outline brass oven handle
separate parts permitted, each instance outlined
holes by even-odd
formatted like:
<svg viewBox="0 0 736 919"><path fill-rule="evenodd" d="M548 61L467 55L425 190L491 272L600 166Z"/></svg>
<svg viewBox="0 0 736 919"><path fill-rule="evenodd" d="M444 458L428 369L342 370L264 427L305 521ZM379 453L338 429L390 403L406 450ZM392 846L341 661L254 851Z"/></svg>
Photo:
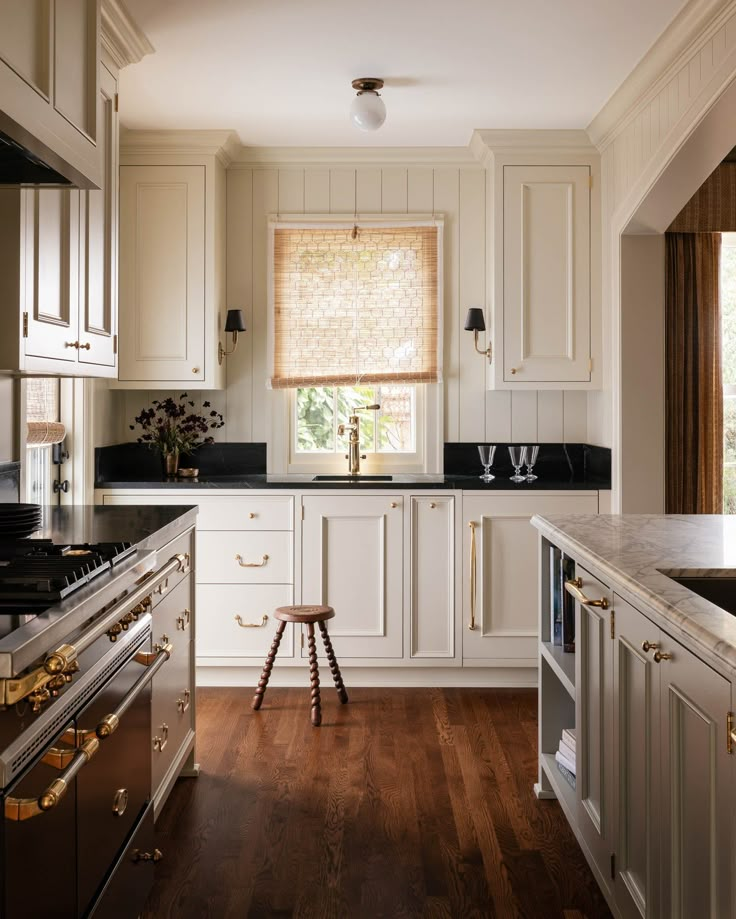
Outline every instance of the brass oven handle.
<svg viewBox="0 0 736 919"><path fill-rule="evenodd" d="M246 568L250 568L263 567L268 563L269 557L267 554L263 554L261 562L244 562L242 556L239 554L235 554L235 559L238 563L240 567Z"/></svg>
<svg viewBox="0 0 736 919"><path fill-rule="evenodd" d="M239 614L234 615L235 620L241 628L259 628L265 626L268 620L268 615L264 613L261 622L252 623L244 622Z"/></svg>
<svg viewBox="0 0 736 919"><path fill-rule="evenodd" d="M169 729L168 724L162 722L161 729L161 736L156 735L153 739L154 750L158 752L163 752L168 742L168 733Z"/></svg>
<svg viewBox="0 0 736 919"><path fill-rule="evenodd" d="M188 689L184 689L182 692L183 698L177 699L177 707L180 714L184 713L189 709L191 700L191 691Z"/></svg>
<svg viewBox="0 0 736 919"><path fill-rule="evenodd" d="M130 707L143 689L153 678L158 671L170 657L173 650L173 645L169 643L162 648L156 653L138 652L133 659L147 667L146 671L140 675L126 695L114 711L104 716L96 726L95 733L98 739L102 740L107 738L118 728L121 718Z"/></svg>
<svg viewBox="0 0 736 919"><path fill-rule="evenodd" d="M9 797L5 799L4 811L6 819L13 821L22 821L51 810L57 806L66 793L69 785L80 771L92 758L98 751L100 742L97 737L89 737L77 750L71 762L57 778L36 798L19 798Z"/></svg>
<svg viewBox="0 0 736 919"><path fill-rule="evenodd" d="M609 605L607 598L604 597L599 600L593 600L587 597L582 591L582 581L579 577L574 579L565 581L565 589L570 594L579 602L583 605L591 607L603 609L608 609Z"/></svg>
<svg viewBox="0 0 736 919"><path fill-rule="evenodd" d="M470 520L469 525L471 532L470 557L470 621L468 627L469 630L475 630L476 626L475 622L476 604L477 576L477 568L476 531L476 523Z"/></svg>

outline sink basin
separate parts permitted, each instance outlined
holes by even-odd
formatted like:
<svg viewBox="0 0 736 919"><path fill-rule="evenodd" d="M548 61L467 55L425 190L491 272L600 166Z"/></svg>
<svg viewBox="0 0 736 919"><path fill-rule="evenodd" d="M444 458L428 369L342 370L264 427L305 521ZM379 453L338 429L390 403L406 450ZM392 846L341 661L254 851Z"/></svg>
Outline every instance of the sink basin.
<svg viewBox="0 0 736 919"><path fill-rule="evenodd" d="M368 481L372 482L389 481L393 481L393 475L341 475L325 474L323 475L315 475L311 481L336 482L354 482Z"/></svg>
<svg viewBox="0 0 736 919"><path fill-rule="evenodd" d="M722 576L678 576L671 578L678 583L731 614L736 616L736 577Z"/></svg>

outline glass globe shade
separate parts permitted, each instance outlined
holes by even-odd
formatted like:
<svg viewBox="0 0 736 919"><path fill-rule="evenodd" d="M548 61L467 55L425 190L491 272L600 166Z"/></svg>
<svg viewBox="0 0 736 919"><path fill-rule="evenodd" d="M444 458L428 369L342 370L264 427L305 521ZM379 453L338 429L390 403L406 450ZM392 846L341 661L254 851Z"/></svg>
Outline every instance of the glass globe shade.
<svg viewBox="0 0 736 919"><path fill-rule="evenodd" d="M352 103L350 115L352 123L358 128L364 131L371 131L376 130L385 122L386 112L384 103L379 94L373 91L365 91L356 96Z"/></svg>

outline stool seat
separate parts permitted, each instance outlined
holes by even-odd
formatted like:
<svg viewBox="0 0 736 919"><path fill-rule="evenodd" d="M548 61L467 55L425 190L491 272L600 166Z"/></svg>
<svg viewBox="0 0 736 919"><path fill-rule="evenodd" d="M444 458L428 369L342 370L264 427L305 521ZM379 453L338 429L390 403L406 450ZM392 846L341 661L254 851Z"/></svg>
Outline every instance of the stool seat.
<svg viewBox="0 0 736 919"><path fill-rule="evenodd" d="M322 622L334 618L335 614L333 607L323 605L291 605L276 608L274 612L274 618L281 621L301 623L309 623Z"/></svg>

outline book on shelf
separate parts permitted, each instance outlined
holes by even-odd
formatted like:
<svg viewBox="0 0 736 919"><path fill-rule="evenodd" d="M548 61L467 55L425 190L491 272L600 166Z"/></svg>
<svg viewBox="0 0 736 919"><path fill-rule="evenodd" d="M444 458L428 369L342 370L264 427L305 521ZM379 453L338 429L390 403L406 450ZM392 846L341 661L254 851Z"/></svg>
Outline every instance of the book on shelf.
<svg viewBox="0 0 736 919"><path fill-rule="evenodd" d="M563 591L560 566L561 552L556 546L550 546L549 570L550 574L550 641L555 645L562 645L562 608L563 600L562 595Z"/></svg>
<svg viewBox="0 0 736 919"><path fill-rule="evenodd" d="M574 763L576 759L576 754L575 749L570 747L566 742L563 736L559 743L558 749L560 753L564 755L569 760Z"/></svg>
<svg viewBox="0 0 736 919"><path fill-rule="evenodd" d="M576 737L574 728L564 728L562 734L562 739L573 752L574 755L576 749Z"/></svg>
<svg viewBox="0 0 736 919"><path fill-rule="evenodd" d="M574 790L576 787L576 778L575 774L568 769L561 763L558 760L556 764L558 770L563 777Z"/></svg>
<svg viewBox="0 0 736 919"><path fill-rule="evenodd" d="M559 750L555 754L555 759L558 764L563 766L574 775L576 774L576 765L574 759L571 759Z"/></svg>
<svg viewBox="0 0 736 919"><path fill-rule="evenodd" d="M562 592L562 647L565 652L575 652L575 600L564 588L564 582L575 578L575 564L574 560L562 555L560 565Z"/></svg>

